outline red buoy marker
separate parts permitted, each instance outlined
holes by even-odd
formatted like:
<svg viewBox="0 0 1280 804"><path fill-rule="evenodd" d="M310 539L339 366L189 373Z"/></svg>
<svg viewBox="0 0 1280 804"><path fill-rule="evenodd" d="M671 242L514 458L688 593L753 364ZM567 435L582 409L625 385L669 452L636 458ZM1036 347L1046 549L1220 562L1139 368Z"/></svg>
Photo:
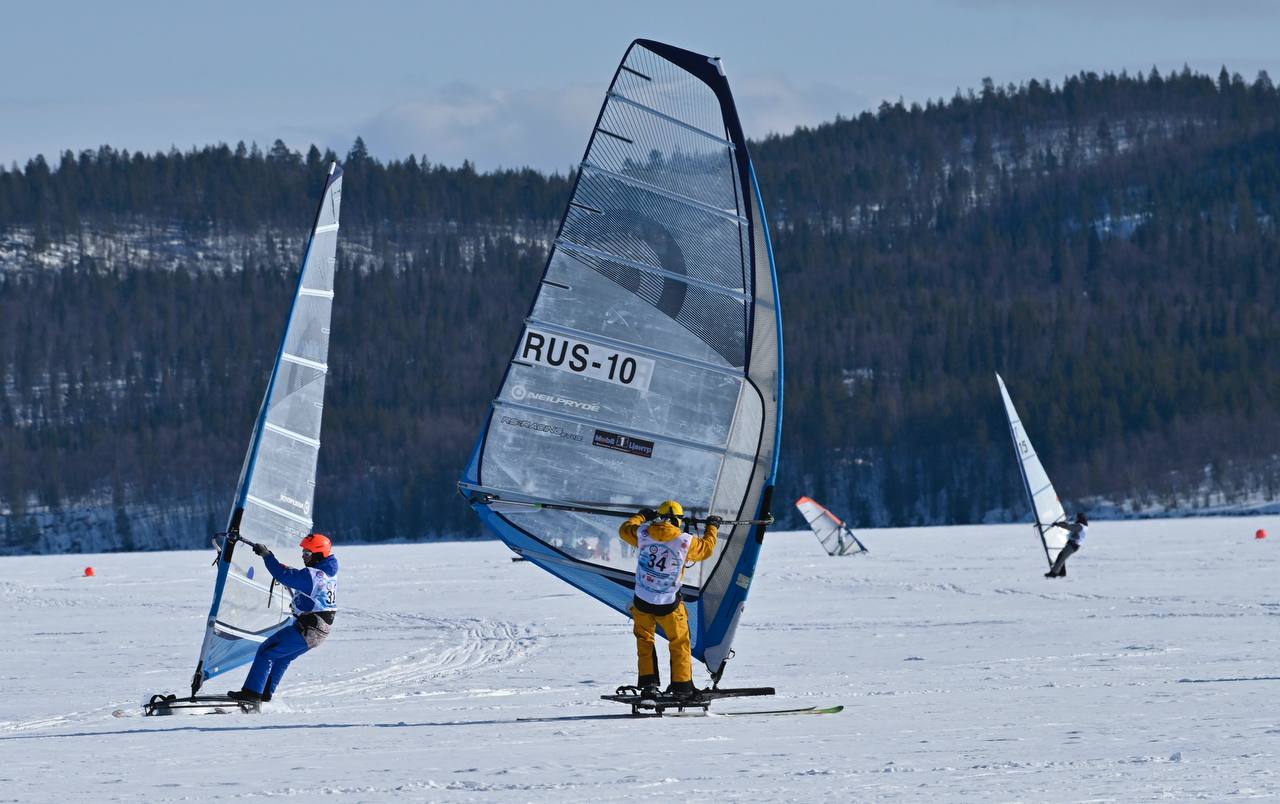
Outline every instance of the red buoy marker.
<svg viewBox="0 0 1280 804"><path fill-rule="evenodd" d="M84 577L91 577L95 576L95 569L91 566L87 566L84 570Z"/></svg>
<svg viewBox="0 0 1280 804"><path fill-rule="evenodd" d="M1266 530L1261 528L1256 531L1255 535L1255 539L1258 540L1266 539L1267 535Z"/></svg>

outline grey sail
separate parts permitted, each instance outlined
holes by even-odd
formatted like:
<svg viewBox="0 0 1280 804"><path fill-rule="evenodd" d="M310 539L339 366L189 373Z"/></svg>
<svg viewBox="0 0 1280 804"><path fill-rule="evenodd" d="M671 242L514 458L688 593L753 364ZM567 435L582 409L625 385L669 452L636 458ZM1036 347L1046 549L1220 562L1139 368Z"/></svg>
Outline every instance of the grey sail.
<svg viewBox="0 0 1280 804"><path fill-rule="evenodd" d="M639 39L629 49L609 88L537 294L460 487L488 526L523 556L625 614L630 604L635 560L617 540L618 517L581 510L550 510L545 504L626 512L673 497L698 516L717 515L729 520L758 520L767 516L779 440L781 393L780 315L764 214L740 123L718 59ZM684 581L696 656L717 674L727 657L762 539L763 525L744 524L724 528L716 556L686 571Z"/></svg>

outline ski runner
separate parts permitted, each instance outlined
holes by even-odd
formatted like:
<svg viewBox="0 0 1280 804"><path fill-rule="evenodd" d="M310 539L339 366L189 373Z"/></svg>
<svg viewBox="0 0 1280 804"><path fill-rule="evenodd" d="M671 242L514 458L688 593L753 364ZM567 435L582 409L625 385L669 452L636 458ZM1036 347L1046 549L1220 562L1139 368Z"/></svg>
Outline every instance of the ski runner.
<svg viewBox="0 0 1280 804"><path fill-rule="evenodd" d="M1045 578L1066 577L1066 562L1069 557L1079 550L1087 534L1088 526L1088 518L1084 512L1078 512L1074 523L1060 522L1053 523L1053 527L1058 527L1068 531L1068 540L1066 545L1062 548L1049 572L1045 574Z"/></svg>
<svg viewBox="0 0 1280 804"><path fill-rule="evenodd" d="M300 541L305 568L295 569L281 564L265 545L254 544L254 552L261 557L274 580L294 591L291 604L295 619L293 623L280 629L260 645L242 689L228 692L228 696L236 700L249 702L270 701L285 672L293 660L322 643L329 634L335 617L338 562L332 551L332 543L328 536L313 532Z"/></svg>
<svg viewBox="0 0 1280 804"><path fill-rule="evenodd" d="M686 564L704 560L712 556L717 540L719 516L707 517L704 536L682 532L684 510L678 501L667 500L656 510L643 508L620 527L619 534L622 540L637 550L635 593L630 610L634 621L633 632L637 642L638 680L642 700L655 700L659 694L660 682L655 641L656 629L660 626L669 640L671 683L666 693L682 700L690 700L697 694L692 679L691 641L687 612L680 593L681 582Z"/></svg>

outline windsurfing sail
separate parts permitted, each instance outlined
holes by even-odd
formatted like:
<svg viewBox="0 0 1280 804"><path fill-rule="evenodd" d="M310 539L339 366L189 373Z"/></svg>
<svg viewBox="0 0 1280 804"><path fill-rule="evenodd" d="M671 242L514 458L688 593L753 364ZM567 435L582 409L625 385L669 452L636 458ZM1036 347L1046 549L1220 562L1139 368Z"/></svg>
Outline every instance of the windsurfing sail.
<svg viewBox="0 0 1280 804"><path fill-rule="evenodd" d="M288 319L251 437L227 527L227 534L270 547L274 552L295 550L300 540L310 532L325 389L342 180L342 170L335 162L330 168L307 247ZM276 584L258 556L229 536L221 544L214 593L201 652L192 683L193 696L206 680L251 661L260 643L291 620L289 591Z"/></svg>
<svg viewBox="0 0 1280 804"><path fill-rule="evenodd" d="M1050 568L1067 541L1067 530L1051 526L1056 522L1066 521L1065 511L1055 490L1025 431L1002 378L996 374L1004 405L1024 487L1035 519L1035 529L1043 545Z"/></svg>
<svg viewBox="0 0 1280 804"><path fill-rule="evenodd" d="M805 518L817 538L829 555L838 556L865 553L869 551L846 524L826 508L809 497L803 496L795 504Z"/></svg>
<svg viewBox="0 0 1280 804"><path fill-rule="evenodd" d="M617 537L619 518L672 497L694 516L717 515L726 520L714 555L685 571L682 593L688 607L694 654L718 680L725 666L762 544L777 463L782 404L781 323L772 255L761 197L739 119L720 60L649 40L635 40L615 73L590 139L535 299L459 487L488 528L526 559L625 614L633 598L636 558Z"/></svg>

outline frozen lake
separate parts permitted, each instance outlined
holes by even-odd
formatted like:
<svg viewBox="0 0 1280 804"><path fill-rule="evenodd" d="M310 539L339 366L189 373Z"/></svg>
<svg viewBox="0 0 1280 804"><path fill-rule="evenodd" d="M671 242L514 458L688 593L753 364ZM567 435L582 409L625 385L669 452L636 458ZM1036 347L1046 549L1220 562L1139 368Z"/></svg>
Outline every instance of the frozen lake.
<svg viewBox="0 0 1280 804"><path fill-rule="evenodd" d="M724 683L728 686L774 685L778 697L719 703L719 711L844 703L843 714L816 716L517 721L626 711L597 697L634 680L634 644L627 621L529 564L512 563L500 542L341 547L343 607L331 640L293 665L276 700L260 714L113 718L153 692L185 692L194 666L212 587L212 552L0 558L0 598L7 637L0 670L0 801L178 801L295 796L327 801L619 801L654 798L771 801L1141 801L1280 797L1280 648L1273 591L1280 562L1280 517L1095 523L1064 580L1045 580L1046 563L1030 525L858 531L871 555L828 559L809 533L770 533ZM210 681L210 692L240 687L243 669ZM1259 526L1273 538L1254 542Z"/></svg>

